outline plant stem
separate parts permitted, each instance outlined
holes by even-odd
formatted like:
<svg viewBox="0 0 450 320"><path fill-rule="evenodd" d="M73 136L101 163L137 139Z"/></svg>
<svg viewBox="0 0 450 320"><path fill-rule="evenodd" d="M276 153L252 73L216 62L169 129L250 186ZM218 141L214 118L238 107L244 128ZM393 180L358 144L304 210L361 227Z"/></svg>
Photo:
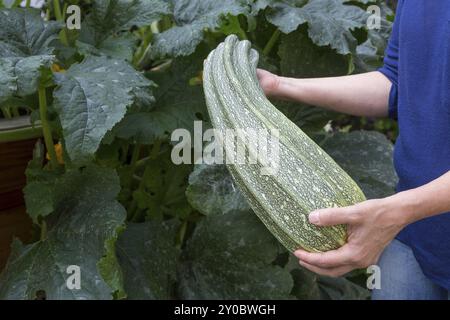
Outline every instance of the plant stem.
<svg viewBox="0 0 450 320"><path fill-rule="evenodd" d="M65 21L66 21L66 16L68 5L68 3L64 3L64 5L62 13L62 20Z"/></svg>
<svg viewBox="0 0 450 320"><path fill-rule="evenodd" d="M31 0L27 0L26 3L26 8L30 8L31 4Z"/></svg>
<svg viewBox="0 0 450 320"><path fill-rule="evenodd" d="M15 106L11 108L13 117L19 117L20 115L18 108L18 107Z"/></svg>
<svg viewBox="0 0 450 320"><path fill-rule="evenodd" d="M129 212L131 219L132 223L138 221L141 217L139 208L137 206L136 200L133 199L129 207ZM154 141L154 143L152 148L150 152L149 159L153 160L157 158L159 154L161 148L162 140L158 139ZM144 170L144 172L142 176L142 179L139 184L138 189L140 191L144 191L146 178L151 172L152 168L150 165L147 165Z"/></svg>
<svg viewBox="0 0 450 320"><path fill-rule="evenodd" d="M1 107L1 110L3 114L4 118L9 119L13 118L12 117L12 116L8 107Z"/></svg>
<svg viewBox="0 0 450 320"><path fill-rule="evenodd" d="M60 5L59 0L53 0L53 7L56 19L59 21L62 21L63 19Z"/></svg>
<svg viewBox="0 0 450 320"><path fill-rule="evenodd" d="M158 156L161 148L162 142L162 140L158 139L156 139L151 150L149 155L150 159L156 159Z"/></svg>
<svg viewBox="0 0 450 320"><path fill-rule="evenodd" d="M55 16L57 20L57 21L64 22L64 19L65 13L64 16L63 16L60 5L59 0L53 0L53 7ZM68 46L68 40L65 27L61 30L61 35L60 33L62 43L67 46Z"/></svg>
<svg viewBox="0 0 450 320"><path fill-rule="evenodd" d="M263 50L263 54L266 56L268 56L273 48L281 33L279 29L277 28L274 32L269 40Z"/></svg>
<svg viewBox="0 0 450 320"><path fill-rule="evenodd" d="M58 166L57 158L54 146L53 141L50 125L47 118L47 108L46 91L44 86L40 85L38 93L39 95L39 105L40 117L43 133L46 148L50 156L50 161L53 168L57 168Z"/></svg>
<svg viewBox="0 0 450 320"><path fill-rule="evenodd" d="M182 247L183 243L186 233L188 222L185 220L182 224L179 231L178 236L177 242L177 247L180 248Z"/></svg>
<svg viewBox="0 0 450 320"><path fill-rule="evenodd" d="M41 225L40 223L41 228L40 233L40 239L41 241L46 239L47 235L47 225L45 220L42 220Z"/></svg>
<svg viewBox="0 0 450 320"><path fill-rule="evenodd" d="M131 160L130 163L130 167L133 169L134 169L138 160L139 160L140 150L141 145L138 143L137 143L134 148L132 154ZM131 170L133 171L135 170Z"/></svg>
<svg viewBox="0 0 450 320"><path fill-rule="evenodd" d="M241 20L239 16L234 18L236 19L238 26L239 24L239 34L241 38L241 40L248 40L248 39L247 35L245 31L242 27Z"/></svg>
<svg viewBox="0 0 450 320"><path fill-rule="evenodd" d="M121 162L124 163L127 161L129 146L128 142L126 145L122 147L122 153L120 159Z"/></svg>
<svg viewBox="0 0 450 320"><path fill-rule="evenodd" d="M140 152L141 148L140 144L136 144L134 147L131 158L129 170L129 175L128 173L127 178L124 182L124 188L126 189L130 189L131 187L132 182L134 173L136 169L136 164L139 159Z"/></svg>

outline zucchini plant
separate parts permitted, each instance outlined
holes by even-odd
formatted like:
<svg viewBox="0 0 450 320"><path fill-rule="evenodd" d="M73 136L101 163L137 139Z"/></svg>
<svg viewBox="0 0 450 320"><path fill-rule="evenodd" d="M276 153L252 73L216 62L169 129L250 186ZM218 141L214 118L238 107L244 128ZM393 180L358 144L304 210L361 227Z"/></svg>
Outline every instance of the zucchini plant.
<svg viewBox="0 0 450 320"><path fill-rule="evenodd" d="M32 241L23 244L18 238L13 241L11 256L0 274L0 299L168 299L215 298L220 299L367 298L368 292L353 279L324 279L295 266L289 254L253 213L251 208L269 225L254 201L247 202L249 192L254 195L256 186L241 183L247 171L231 170L241 192L224 166L174 164L170 157L173 146L170 136L174 129L194 130L194 121L203 121L205 128L218 125L208 113L215 105L229 123L247 120L256 121L260 125L282 121L289 133L283 141L283 152L294 159L296 167L311 171L314 161L315 173L309 173L314 181L299 181L296 191L287 184L289 179L306 177L282 167L282 181L270 180L296 206L289 209L289 215L298 209L298 223L312 207L352 203L364 199L359 186L369 198L394 192L395 178L391 162L392 145L383 135L373 132L357 131L345 133L332 122L343 117L307 105L286 105L276 101L268 102L257 87L254 71L257 51L260 57L259 66L280 73L299 77L304 70L310 76L336 75L373 69L380 62L390 25L386 22L375 41L365 26L367 1L313 0L306 1L228 0L115 0L46 1L41 9L19 7L19 2L0 1L0 107L5 110L20 109L38 124L44 138L37 142L33 159L26 170L27 182L24 192L27 212L35 227ZM290 250L297 242L311 249L325 250L341 244L345 237L342 226L326 230L331 237L313 236L314 229L301 234L301 229L280 220L271 226ZM246 99L245 107L252 111L245 120L233 118L234 109L224 110L216 99L236 99L237 94ZM69 30L64 22L69 4L81 7L81 29ZM238 45L235 36L229 37L224 48L234 54L213 54L218 60L202 65L209 53L230 34L238 35L240 40L252 40ZM74 290L71 269L81 272L81 285ZM316 203L312 205L296 197L297 192L311 196ZM218 76L227 78L222 87L208 87ZM311 194L315 185L324 189L324 199ZM392 14L380 1L374 1L382 7L384 16ZM341 150L359 155L349 159L341 154ZM239 86L237 93L230 95L227 86ZM257 111L249 94L262 104ZM323 128L331 123L334 133ZM335 159L326 156L315 142ZM328 167L338 172L324 174ZM221 71L212 73L213 65ZM377 159L369 168L365 164Z"/></svg>

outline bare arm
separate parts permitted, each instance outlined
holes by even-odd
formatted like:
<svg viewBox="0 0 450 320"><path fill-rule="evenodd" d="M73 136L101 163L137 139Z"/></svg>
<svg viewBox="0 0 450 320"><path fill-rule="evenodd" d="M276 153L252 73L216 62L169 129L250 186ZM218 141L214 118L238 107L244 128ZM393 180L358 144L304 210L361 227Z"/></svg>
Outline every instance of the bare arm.
<svg viewBox="0 0 450 320"><path fill-rule="evenodd" d="M258 76L261 85L267 96L288 100L293 100L356 116L384 117L388 115L388 104L390 88L392 84L382 73L376 71L362 74L338 77L323 78L301 79L289 78L275 75L265 70L258 70Z"/></svg>

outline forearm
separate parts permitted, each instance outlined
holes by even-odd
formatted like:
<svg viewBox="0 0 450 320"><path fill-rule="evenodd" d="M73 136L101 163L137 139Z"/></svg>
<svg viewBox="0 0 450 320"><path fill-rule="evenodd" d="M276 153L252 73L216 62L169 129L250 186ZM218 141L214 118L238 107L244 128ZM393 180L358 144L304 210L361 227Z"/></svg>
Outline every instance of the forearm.
<svg viewBox="0 0 450 320"><path fill-rule="evenodd" d="M402 216L398 219L402 219L404 224L406 225L419 220L446 212L450 212L450 171L437 179L427 184L417 188L402 192L385 199L392 207L392 212L397 212Z"/></svg>
<svg viewBox="0 0 450 320"><path fill-rule="evenodd" d="M277 89L273 94L279 98L298 101L332 110L357 116L362 116L383 117L388 115L388 104L390 88L392 84L384 75L379 72L370 72L362 74L338 77L305 79L299 79L283 77L279 77Z"/></svg>

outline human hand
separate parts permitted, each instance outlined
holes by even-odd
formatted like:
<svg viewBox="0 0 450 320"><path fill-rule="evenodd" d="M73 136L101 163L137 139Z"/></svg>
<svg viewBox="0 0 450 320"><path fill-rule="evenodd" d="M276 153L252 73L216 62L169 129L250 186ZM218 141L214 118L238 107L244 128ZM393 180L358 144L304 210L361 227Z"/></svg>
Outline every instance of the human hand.
<svg viewBox="0 0 450 320"><path fill-rule="evenodd" d="M324 209L316 210L309 215L310 222L319 226L328 226L340 224L347 224L348 239L347 243L338 249L322 253L310 253L303 250L297 250L294 254L299 260L300 265L318 274L335 277L340 276L358 268L363 268L376 263L383 250L402 228L407 224L405 215L401 204L395 201L393 197L390 198L370 200L348 207Z"/></svg>
<svg viewBox="0 0 450 320"><path fill-rule="evenodd" d="M260 85L264 91L267 96L277 96L278 88L279 88L280 78L276 75L268 71L261 69L257 69L257 76L259 80Z"/></svg>

